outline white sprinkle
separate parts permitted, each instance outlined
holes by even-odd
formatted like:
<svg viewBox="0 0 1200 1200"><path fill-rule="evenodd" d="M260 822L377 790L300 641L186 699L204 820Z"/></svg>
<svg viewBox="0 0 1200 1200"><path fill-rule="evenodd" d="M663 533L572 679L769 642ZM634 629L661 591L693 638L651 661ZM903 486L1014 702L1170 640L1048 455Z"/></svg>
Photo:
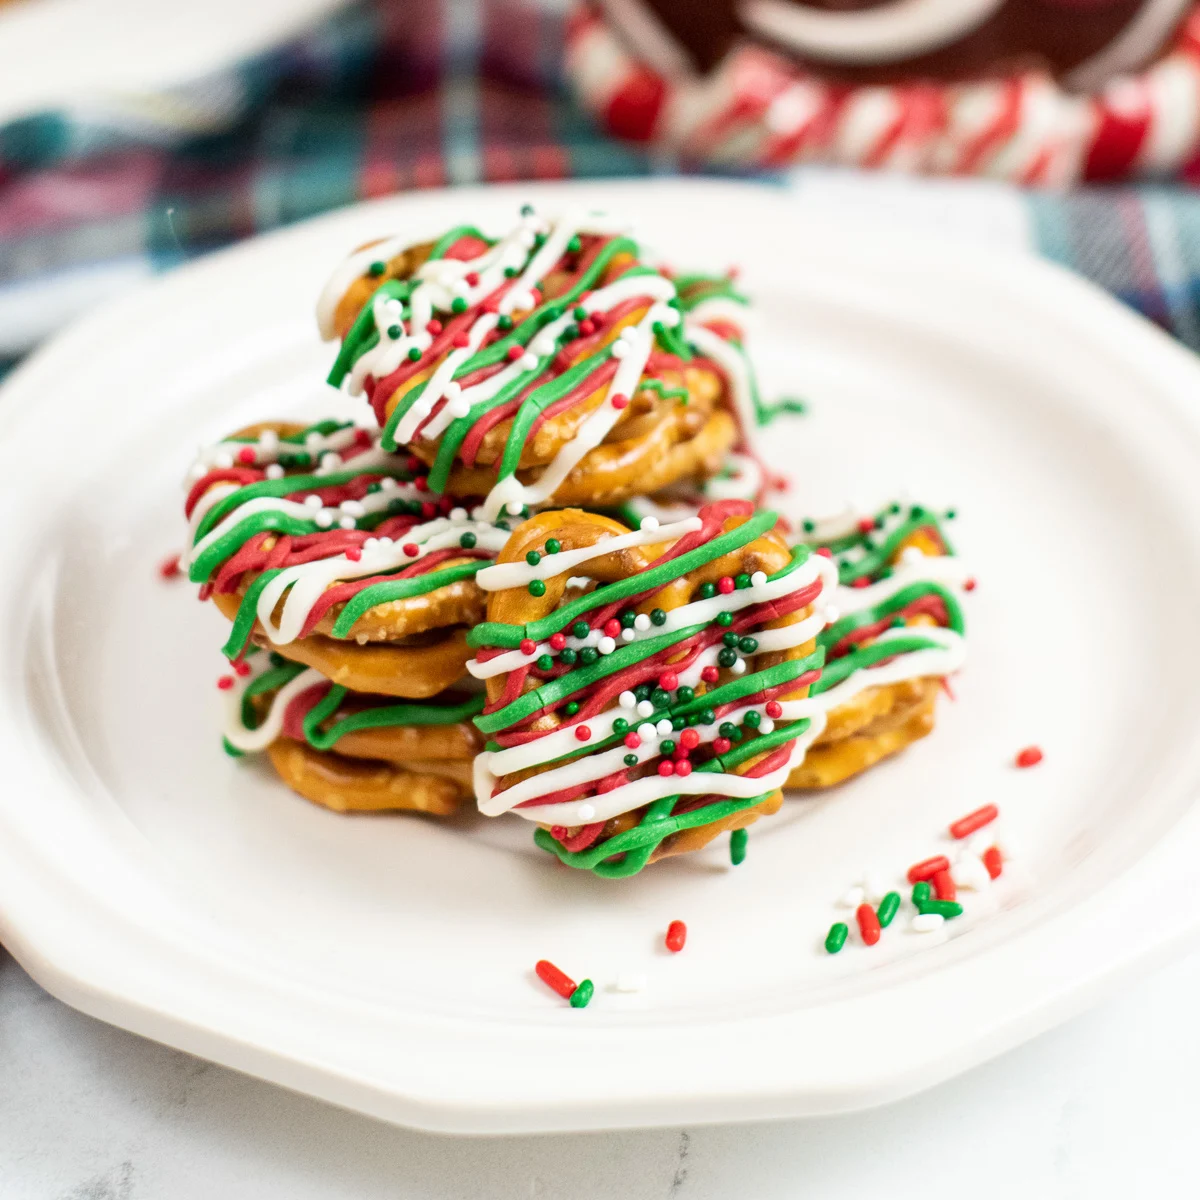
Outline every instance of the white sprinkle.
<svg viewBox="0 0 1200 1200"><path fill-rule="evenodd" d="M622 359L629 353L629 344L622 340L618 340L611 345L611 353L613 358Z"/></svg>
<svg viewBox="0 0 1200 1200"><path fill-rule="evenodd" d="M621 633L621 639L625 642L632 642L636 636L635 630L631 628L624 628Z"/></svg>
<svg viewBox="0 0 1200 1200"><path fill-rule="evenodd" d="M903 550L900 557L902 562L912 564L918 563L926 557L923 552L916 546L910 545Z"/></svg>
<svg viewBox="0 0 1200 1200"><path fill-rule="evenodd" d="M323 508L323 502L319 495L311 494L305 498L304 503L307 507L318 509Z"/></svg>
<svg viewBox="0 0 1200 1200"><path fill-rule="evenodd" d="M751 584L755 587L762 587L767 581L767 577L766 573L760 570L755 572L751 575Z"/></svg>
<svg viewBox="0 0 1200 1200"><path fill-rule="evenodd" d="M945 918L939 913L920 913L913 917L910 923L910 928L916 933L928 933L936 931L943 926Z"/></svg>
<svg viewBox="0 0 1200 1200"><path fill-rule="evenodd" d="M456 417L464 417L468 415L470 411L470 402L461 396L448 402L448 409L451 414Z"/></svg>
<svg viewBox="0 0 1200 1200"><path fill-rule="evenodd" d="M351 499L342 502L339 506L340 511L350 516L357 517L363 517L366 513L365 508L361 502Z"/></svg>
<svg viewBox="0 0 1200 1200"><path fill-rule="evenodd" d="M304 442L305 448L311 452L317 450L323 443L323 439L321 435L315 431L309 433L306 437Z"/></svg>
<svg viewBox="0 0 1200 1200"><path fill-rule="evenodd" d="M278 449L279 441L279 435L274 429L266 429L261 432L259 436L259 445L265 452L272 453Z"/></svg>
<svg viewBox="0 0 1200 1200"><path fill-rule="evenodd" d="M864 888L855 886L849 889L839 900L839 906L850 909L857 909L864 901Z"/></svg>
<svg viewBox="0 0 1200 1200"><path fill-rule="evenodd" d="M595 816L595 809L592 805L584 804L577 809L577 814L580 820L584 822L591 821Z"/></svg>
<svg viewBox="0 0 1200 1200"><path fill-rule="evenodd" d="M645 990L647 981L645 974L634 972L620 972L617 977L615 983L615 991L622 993L638 993Z"/></svg>
<svg viewBox="0 0 1200 1200"><path fill-rule="evenodd" d="M228 469L232 468L234 460L231 454L223 452L214 456L214 466L221 469Z"/></svg>
<svg viewBox="0 0 1200 1200"><path fill-rule="evenodd" d="M775 722L770 718L764 717L760 723L759 728L759 732L764 735L773 732L775 728Z"/></svg>
<svg viewBox="0 0 1200 1200"><path fill-rule="evenodd" d="M612 653L616 648L616 643L615 639L609 636L604 636L598 641L597 648L601 655L607 655Z"/></svg>
<svg viewBox="0 0 1200 1200"><path fill-rule="evenodd" d="M874 904L878 904L890 889L878 875L872 872L865 872L862 879L862 886L866 900Z"/></svg>
<svg viewBox="0 0 1200 1200"><path fill-rule="evenodd" d="M462 387L457 381L451 380L446 383L443 388L443 393L448 399L452 400L460 396L462 392Z"/></svg>
<svg viewBox="0 0 1200 1200"><path fill-rule="evenodd" d="M389 492L397 489L399 485L394 477L388 476L384 476L380 481L380 487L381 491Z"/></svg>
<svg viewBox="0 0 1200 1200"><path fill-rule="evenodd" d="M284 468L276 463L272 463L266 469L266 477L269 479L278 479L283 477L285 473Z"/></svg>
<svg viewBox="0 0 1200 1200"><path fill-rule="evenodd" d="M641 519L640 528L644 530L653 530L659 528L660 523L657 517L651 515L647 515Z"/></svg>
<svg viewBox="0 0 1200 1200"><path fill-rule="evenodd" d="M321 528L329 528L334 523L334 515L332 511L327 509L322 509L314 516L315 523Z"/></svg>
<svg viewBox="0 0 1200 1200"><path fill-rule="evenodd" d="M524 506L520 501L510 501L506 506L506 510L509 515L517 516L522 513Z"/></svg>
<svg viewBox="0 0 1200 1200"><path fill-rule="evenodd" d="M375 549L379 543L379 539L375 537L368 537L364 542L362 547L364 551Z"/></svg>
<svg viewBox="0 0 1200 1200"><path fill-rule="evenodd" d="M341 465L343 461L340 455L331 451L321 456L320 465L327 470L331 470Z"/></svg>
<svg viewBox="0 0 1200 1200"><path fill-rule="evenodd" d="M682 318L680 312L674 308L668 307L662 315L663 323L669 328L674 328L679 324Z"/></svg>
<svg viewBox="0 0 1200 1200"><path fill-rule="evenodd" d="M517 234L515 239L518 244L527 250L532 248L535 242L536 238L532 228L523 228Z"/></svg>
<svg viewBox="0 0 1200 1200"><path fill-rule="evenodd" d="M190 476L194 479L200 479L209 471L203 462L198 462L190 469Z"/></svg>
<svg viewBox="0 0 1200 1200"><path fill-rule="evenodd" d="M744 658L737 658L729 669L733 675L737 676L745 673L746 669L746 663Z"/></svg>
<svg viewBox="0 0 1200 1200"><path fill-rule="evenodd" d="M671 720L664 717L658 721L656 728L658 733L664 737L673 732L673 726Z"/></svg>
<svg viewBox="0 0 1200 1200"><path fill-rule="evenodd" d="M538 356L548 356L554 353L556 346L554 338L543 335L533 340L530 344L530 350Z"/></svg>
<svg viewBox="0 0 1200 1200"><path fill-rule="evenodd" d="M654 741L656 737L656 733L655 726L647 722L638 726L637 732L642 742L646 743Z"/></svg>
<svg viewBox="0 0 1200 1200"><path fill-rule="evenodd" d="M650 716L654 711L654 705L650 700L646 699L637 703L636 708L638 716Z"/></svg>
<svg viewBox="0 0 1200 1200"><path fill-rule="evenodd" d="M531 371L535 369L538 365L539 359L536 354L527 352L521 356L518 362L522 370Z"/></svg>
<svg viewBox="0 0 1200 1200"><path fill-rule="evenodd" d="M622 708L629 709L635 709L637 701L633 692L629 690L624 690L619 697L619 704Z"/></svg>
<svg viewBox="0 0 1200 1200"><path fill-rule="evenodd" d="M356 528L356 522L354 518L349 516L341 518L339 522L340 527L345 530L352 530Z"/></svg>
<svg viewBox="0 0 1200 1200"><path fill-rule="evenodd" d="M835 605L827 605L823 611L823 618L826 624L835 624L840 617L840 611Z"/></svg>
<svg viewBox="0 0 1200 1200"><path fill-rule="evenodd" d="M649 629L652 623L648 614L636 614L634 625L635 629L643 632Z"/></svg>
<svg viewBox="0 0 1200 1200"><path fill-rule="evenodd" d="M951 877L959 887L975 891L984 891L991 885L991 878L985 866L979 858L969 854L963 856L951 869Z"/></svg>

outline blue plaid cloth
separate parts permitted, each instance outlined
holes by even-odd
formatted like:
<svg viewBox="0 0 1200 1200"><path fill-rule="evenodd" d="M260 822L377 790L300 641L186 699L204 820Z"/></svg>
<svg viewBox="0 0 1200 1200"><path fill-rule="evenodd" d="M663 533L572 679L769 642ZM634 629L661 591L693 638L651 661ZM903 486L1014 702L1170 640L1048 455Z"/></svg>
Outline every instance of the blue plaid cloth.
<svg viewBox="0 0 1200 1200"><path fill-rule="evenodd" d="M647 157L599 132L569 95L562 78L563 15L555 0L359 0L288 44L214 77L185 82L163 111L178 112L181 100L204 112L210 132L201 137L166 119L148 135L134 137L127 120L106 122L103 104L80 115L48 111L0 127L0 374L48 333L85 308L153 273L239 239L361 199L419 187L528 179L624 177L673 171L678 165ZM1086 189L1064 195L1005 192L1004 204L1021 211L1028 241L1044 254L1083 273L1196 348L1200 348L1200 196L1182 187ZM973 199L967 187L960 207L969 223ZM803 203L806 183L776 179L794 185Z"/></svg>

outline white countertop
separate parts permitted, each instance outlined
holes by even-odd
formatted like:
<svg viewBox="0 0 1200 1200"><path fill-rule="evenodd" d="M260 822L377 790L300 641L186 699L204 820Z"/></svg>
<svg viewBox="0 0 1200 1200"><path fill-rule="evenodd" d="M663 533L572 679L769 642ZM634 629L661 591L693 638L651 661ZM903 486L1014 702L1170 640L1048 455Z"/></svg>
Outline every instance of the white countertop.
<svg viewBox="0 0 1200 1200"><path fill-rule="evenodd" d="M866 1114L801 1122L536 1138L467 1139L425 1135L390 1127L189 1057L84 1017L45 995L8 956L0 957L0 1197L7 1200L523 1200L542 1197L568 1200L714 1200L813 1197L822 1200L928 1200L931 1195L980 1200L1024 1194L1032 1200L1176 1195L1194 1172L1194 1132L1200 1121L1200 955L1194 954L1130 987L1097 1010L931 1093Z"/></svg>

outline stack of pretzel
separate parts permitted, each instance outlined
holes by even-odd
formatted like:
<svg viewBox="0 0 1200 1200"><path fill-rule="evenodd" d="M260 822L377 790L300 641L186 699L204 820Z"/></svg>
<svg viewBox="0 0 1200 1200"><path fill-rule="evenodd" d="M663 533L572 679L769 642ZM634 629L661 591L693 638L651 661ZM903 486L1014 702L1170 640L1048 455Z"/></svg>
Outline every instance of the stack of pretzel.
<svg viewBox="0 0 1200 1200"><path fill-rule="evenodd" d="M943 532L947 515L902 505L791 526L763 505L771 482L754 449L755 428L769 418L742 343L744 300L730 279L671 275L610 218L576 211L550 221L527 207L512 231L498 238L461 226L432 243L377 242L355 252L332 277L318 305L321 333L341 344L329 381L367 399L375 426L270 424L246 429L202 453L189 481L189 574L232 622L226 748L235 755L264 749L284 781L306 798L340 811L407 809L448 816L471 796L485 816L513 813L536 824L535 841L566 864L613 878L696 848L780 808L783 787L818 788L843 781L930 732L938 686L964 659L961 592L970 585Z"/></svg>

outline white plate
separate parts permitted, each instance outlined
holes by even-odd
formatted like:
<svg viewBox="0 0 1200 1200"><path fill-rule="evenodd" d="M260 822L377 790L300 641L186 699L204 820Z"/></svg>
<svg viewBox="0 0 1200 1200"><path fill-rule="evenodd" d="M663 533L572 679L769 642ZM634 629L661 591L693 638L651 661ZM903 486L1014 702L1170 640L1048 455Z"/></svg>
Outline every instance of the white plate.
<svg viewBox="0 0 1200 1200"><path fill-rule="evenodd" d="M447 1131L532 1131L824 1113L875 1104L930 1085L1048 1027L1197 928L1200 904L1196 813L1200 570L1200 370L1189 355L1098 292L1044 264L801 222L785 196L734 184L661 183L428 193L356 209L253 242L178 272L73 328L3 387L5 518L0 527L0 618L6 631L0 677L0 934L33 976L65 1001L120 1025L279 1082L396 1121ZM745 866L730 868L724 844L618 883L566 871L533 848L521 823L337 817L294 798L261 764L225 758L217 734L223 620L186 585L159 582L154 567L181 540L180 481L196 443L265 415L325 414L336 401L318 382L331 354L315 336L310 308L318 285L346 248L385 230L429 233L465 219L502 228L525 197L552 207L580 200L629 212L673 262L718 267L738 261L764 312L758 345L769 389L804 392L814 415L770 428L770 452L794 477L796 504L837 491L883 499L897 486L961 509L955 536L981 579L969 610L972 658L933 736L856 783L754 826ZM818 949L838 897L863 868L894 872L935 849L947 821L985 801L997 801L1026 853L941 943L893 928L873 951L854 944L834 959ZM589 1010L570 1010L531 977L541 956L598 985ZM670 958L660 940L673 917L690 925L687 950ZM1035 741L1047 752L1037 771L1013 770L1013 752ZM620 972L644 972L646 991L626 997L608 990Z"/></svg>
<svg viewBox="0 0 1200 1200"><path fill-rule="evenodd" d="M288 38L347 1L341 0L207 0L192 4L162 3L158 0L15 0L0 6L0 122L48 110L100 105L126 114L133 128L145 118L187 122L187 109L178 105L146 106L147 96L190 85L207 75L251 57ZM227 110L230 98L210 97L208 102Z"/></svg>

